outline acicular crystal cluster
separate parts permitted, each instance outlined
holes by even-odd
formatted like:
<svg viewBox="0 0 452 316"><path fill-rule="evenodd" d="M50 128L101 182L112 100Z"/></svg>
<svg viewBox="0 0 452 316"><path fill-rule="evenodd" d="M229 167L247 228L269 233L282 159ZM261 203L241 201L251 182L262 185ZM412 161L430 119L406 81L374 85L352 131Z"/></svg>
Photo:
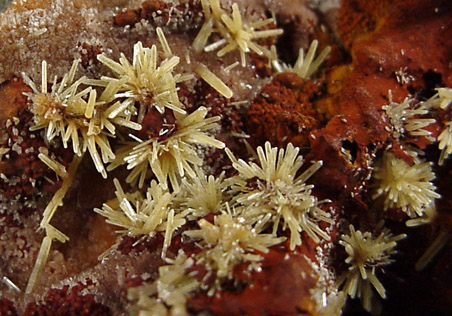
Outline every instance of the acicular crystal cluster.
<svg viewBox="0 0 452 316"><path fill-rule="evenodd" d="M384 152L381 163L375 167L374 175L375 187L374 199L381 197L383 198L383 205L385 210L392 208L399 208L411 218L420 217L424 215L426 209L435 204L435 199L441 198L439 194L435 192L436 188L432 182L436 178L431 168L433 163L420 161L419 157L415 159L412 166L405 161L396 157L393 153Z"/></svg>
<svg viewBox="0 0 452 316"><path fill-rule="evenodd" d="M303 157L298 154L299 150L289 143L286 149L272 148L268 141L264 148L257 147L258 164L253 162L248 163L242 160L237 160L231 152L226 151L233 163L233 167L238 171L238 175L231 178L232 189L235 193L234 202L238 205L246 209L245 218L250 223L261 222L272 228L274 234L281 224L283 230L289 229L291 233L290 246L292 250L302 242L300 233L304 231L317 243L322 240L329 240L328 234L320 228L319 223L323 222L332 224L332 219L330 214L318 206L329 201L319 201L312 193L313 185L309 185L305 182L323 165L321 161L316 162L301 174L296 176L303 164Z"/></svg>
<svg viewBox="0 0 452 316"><path fill-rule="evenodd" d="M370 312L375 305L372 301L373 299L373 289L375 289L382 299L386 298L386 292L382 284L377 277L377 271L395 260L390 257L396 253L395 248L398 241L406 237L406 235L402 234L395 236L391 234L388 230L383 230L380 234L376 235L369 232L362 232L351 225L349 227L350 232L341 236L339 244L343 246L348 256L344 262L349 265L348 269L338 280L339 285L343 284L343 291L352 298L356 296L362 300L363 307Z"/></svg>
<svg viewBox="0 0 452 316"><path fill-rule="evenodd" d="M283 31L282 29L255 30L269 25L274 22L272 18L249 23L244 22L237 3L233 3L231 8L232 10L231 16L221 8L219 0L201 0L205 21L193 43L194 49L198 51L204 50L206 52L214 51L218 49L217 56L221 57L230 52L238 50L240 54L241 66L246 67L246 53L253 52L262 55L270 56L270 51L266 48L255 41L261 38L269 37L281 35ZM222 38L212 43L208 44L208 40L214 34L219 34Z"/></svg>
<svg viewBox="0 0 452 316"><path fill-rule="evenodd" d="M45 140L56 147L61 142L65 148L71 142L76 157L67 171L60 163L42 154L38 157L64 179L63 184L45 210L41 226L47 233L26 291L32 291L39 281L39 274L46 261L53 238L64 242L69 238L53 227L50 222L57 209L62 203L84 153L88 150L97 170L105 179L108 171L126 163L129 169L133 169L126 181L138 183L140 189L149 177L148 164L159 182L151 182L147 197L143 198L138 191L130 193L124 193L118 181L115 182L118 205L114 206L105 205L96 211L108 218L112 224L122 227L130 234L148 234L163 230L167 232L166 245L170 243L171 233L186 222L164 206L164 201L169 202L169 197L167 180L170 179L173 190L177 190L180 182L184 175L195 177L192 166L201 166L202 160L198 153L198 146L205 145L220 148L224 147L223 143L206 134L217 126L218 117L206 117L208 110L202 107L187 115L177 93L176 83L191 77L172 73L179 59L173 56L161 29L156 29L166 58L157 68L158 53L155 45L151 48L144 48L140 42L134 46L134 57L131 65L123 54L119 64L101 54L98 59L117 74L117 78L105 77L98 79L89 79L82 77L74 81L79 61L74 62L70 71L59 81L55 76L49 92L46 61L42 62L42 82L40 90L27 75L23 74L24 80L34 91L27 94L30 100L30 111L33 115L32 130L45 129ZM125 141L115 154L108 139L119 137L124 139L124 130L140 131L147 115L156 115L160 117L165 114L172 118L171 127L164 121L156 135L143 133L148 138L143 140L129 132L130 141ZM103 166L110 162L108 169Z"/></svg>
<svg viewBox="0 0 452 316"><path fill-rule="evenodd" d="M133 240L134 244L145 247L143 239L153 240L152 252L160 268L133 278L140 282L126 289L131 313L139 315L190 315L189 302L201 295L212 304L238 296L250 289L269 291L261 273L292 267L297 274L295 283L315 284L321 292L317 311L338 315L347 296L361 299L364 309L375 313L378 303L375 292L385 300L384 269L395 261L397 244L406 234L393 235L379 220L395 221L391 216L397 214L407 226L416 226L434 221L439 194L428 145L438 143L440 165L444 164L452 152L451 88L443 87L425 92L429 99L419 92L404 95L401 102L395 102L391 91L378 94L387 104L357 105L362 95L340 96L324 101L325 91L339 94L349 82L343 80L358 68L329 73L328 86L322 86L323 77L315 75L333 50L323 41L313 40L306 51L301 48L293 66L279 59L277 50L285 46L272 40L283 33L273 18L249 19L236 2L226 9L224 0L203 0L174 3L144 1L141 9L122 12L121 19L139 22L123 28L135 36L131 59L122 52L117 60L99 48L93 78L78 77L80 60L74 61L69 71L61 78L48 76L48 63L43 60L40 86L24 72L23 80L33 92L27 92L31 131L39 133L47 147L71 149L72 161L67 165L44 149L36 156L55 174L61 185L45 208L40 225L45 235L25 291L32 294L38 286L54 240L64 243L70 238L54 226L54 215L65 202L87 151L97 172L113 183L115 190L111 200L100 202L93 210L116 229L119 236L115 244L102 257L116 256L123 240ZM264 105L278 104L261 118L256 115L256 125L264 129L271 125L266 119L275 119L277 127L251 146L246 140L252 128L245 127L238 132L221 125L224 119L237 120L237 126L245 126L246 110L239 107L254 101L235 99L236 95L261 98ZM173 52L164 34L177 13L195 11L190 21L203 21L191 36L184 60ZM416 268L422 269L450 237L448 232L440 234ZM252 70L256 84L220 80L238 66L237 77ZM417 80L407 67L401 67L392 80L402 87ZM340 263L319 259L320 255L336 252L345 257ZM225 71L217 75L209 58L208 52L217 52L215 61ZM220 58L237 51L240 59L231 64ZM261 58L267 75L258 74L254 58ZM150 38L138 38L144 34L154 36L159 45L144 46ZM214 89L197 94L201 79ZM160 28L150 23L152 19L169 22ZM288 146L279 149L269 135ZM1 147L0 160L12 149ZM285 130L295 131L291 140ZM358 212L348 214L350 205ZM372 120L382 125L373 129ZM344 109L348 102L356 107ZM328 308L328 300L337 304ZM318 46L325 48L317 55Z"/></svg>

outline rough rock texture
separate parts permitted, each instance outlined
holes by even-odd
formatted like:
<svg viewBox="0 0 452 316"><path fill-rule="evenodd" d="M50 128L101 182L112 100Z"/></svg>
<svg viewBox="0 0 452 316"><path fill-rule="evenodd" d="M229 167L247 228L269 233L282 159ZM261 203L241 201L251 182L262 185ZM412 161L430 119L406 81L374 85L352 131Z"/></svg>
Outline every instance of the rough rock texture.
<svg viewBox="0 0 452 316"><path fill-rule="evenodd" d="M291 143L298 147L306 147L309 141L308 136L310 132L320 127L322 122L321 116L313 107L310 101L315 95L318 90L318 86L310 81L302 79L295 74L285 73L274 77L271 83L263 87L257 98L253 101L245 115L250 118L245 122L247 132L251 137L250 141L255 147L262 146L266 140L279 147L285 147L286 143Z"/></svg>
<svg viewBox="0 0 452 316"><path fill-rule="evenodd" d="M41 60L47 60L49 77L65 75L74 58L81 58L81 65L76 76L98 77L109 72L97 61L96 56L103 52L115 60L121 51L130 59L133 44L140 40L144 46L159 45L154 28L162 26L173 53L180 56L180 63L177 68L177 73L192 73L199 62L204 63L234 91L234 99L238 101L251 99L268 79L256 77L253 67L237 67L225 73L223 69L237 60L235 52L218 59L214 53L196 54L189 48L203 21L199 1L164 2L152 1L81 1L55 0L51 1L16 1L0 17L0 50L1 112L0 122L3 127L16 116L23 123L30 121L23 93L31 90L19 79L24 72L39 85L41 80ZM159 248L150 250L145 254L130 253L124 254L113 249L101 263L96 258L115 243L115 227L105 224L104 219L91 211L113 196L112 182L104 181L94 170L86 158L80 166L80 171L64 201L64 208L57 212L52 223L71 238L66 244L54 243L38 290L32 295L25 296L16 292L5 283L0 283L0 296L10 298L18 310L28 315L51 315L52 304L62 305L60 314L75 314L90 313L85 310L107 313L107 309L93 302L100 301L114 314L126 313L127 301L124 294L132 279L149 271L153 276L161 262L158 256ZM30 274L44 234L38 228L41 213L53 192L59 187L60 183L37 157L38 149L44 145L39 132L31 138L28 133L28 124L10 126L12 136L14 127L20 132L26 132L23 152L1 161L3 173L9 178L16 173L26 174L27 184L16 185L15 191L3 182L1 224L0 228L1 274L23 290ZM188 108L206 106L212 111L209 115L222 115L223 139L235 146L236 139L228 133L241 133L243 126L240 104L229 109L227 103L217 92L201 81L190 81L180 91L181 97ZM294 45L306 47L317 22L315 14L299 2L288 1L272 3L268 9L264 1L253 1L239 4L248 19L258 19L272 12L294 28L301 30L305 36ZM54 154L67 167L72 157L62 149ZM27 208L18 197L19 192L28 201ZM0 305L6 310L13 309L11 302ZM110 176L124 178L121 170ZM25 154L25 149L34 147L35 152ZM191 30L180 37L179 32L187 29ZM222 5L228 7L232 3L223 0ZM225 154L221 153L222 161L227 161ZM212 162L219 153L212 153ZM90 287L83 287L87 279ZM32 187L29 179L37 183ZM43 180L44 176L54 182ZM82 286L84 294L78 293Z"/></svg>
<svg viewBox="0 0 452 316"><path fill-rule="evenodd" d="M251 20L273 15L285 33L274 42L283 61L293 63L300 47L307 48L312 38L319 38L320 46L333 45L333 50L324 70L314 79L301 79L293 74L274 74L266 59L250 55L247 68L235 67L227 72L223 69L239 59L235 51L219 59L214 52L198 54L190 47L203 22L200 1L87 0L77 1L61 0L33 1L17 0L0 18L0 144L10 152L0 155L0 171L8 180L0 178L0 279L0 315L125 315L128 311L127 289L155 279L163 262L160 255L164 235L133 237L115 234L116 227L106 224L104 218L91 210L115 196L112 178L126 179L126 169L114 171L105 181L96 171L86 156L70 190L51 223L71 238L66 244L54 243L39 287L34 294L25 295L4 281L9 280L23 290L33 267L44 232L38 229L43 209L62 182L36 157L40 147L47 147L40 132L29 132L30 115L23 92L31 91L20 78L22 71L40 83L41 61L48 60L50 78L67 73L74 58L81 58L81 66L76 74L94 78L111 73L95 57L102 52L116 61L122 51L130 61L134 44L141 40L144 46L159 45L155 29L162 26L173 53L181 58L176 73L193 73L198 63L204 63L234 91L234 99L228 100L198 78L179 85L179 97L190 113L202 105L209 109L209 116L219 115L221 127L215 134L238 156L245 159L251 156L241 139L249 136L248 142L254 149L269 140L274 146L284 147L289 141L300 148L307 162L322 160L324 165L310 180L317 198L332 200L330 211L336 222L328 231L331 241L318 245L304 235L303 245L290 252L287 243L276 246L264 255L262 271L243 276L243 288L231 286L211 297L202 292L190 297L187 307L193 314L207 312L216 315L338 315L318 310L328 295L335 289L336 273L344 269L344 250L337 246L342 222L364 227L375 227L377 219L369 186L375 160L389 145L401 156L405 155L400 147L411 143L426 151L427 160L438 162L439 150L421 137L410 137L400 141L392 138L382 106L388 103L388 90L392 90L395 101L400 102L410 93L420 102L433 95L435 86L452 86L452 6L448 0L422 1L344 0L336 16L334 9L324 15L309 8L305 0L239 1L243 16ZM452 248L449 241L440 253L424 271L415 271L414 264L441 231L451 234L451 158L441 167L435 166L436 177L435 184L443 198L437 202L438 216L431 225L409 229L402 223L406 216L396 209L387 218L387 225L396 233L408 233L410 238L400 243L398 262L386 269L380 276L388 292L388 299L383 302L383 315L447 315L452 306L451 265ZM234 173L223 150L212 149L206 152L205 169L217 175L224 171L229 175ZM143 122L142 138L155 135L163 124L161 113L150 111ZM174 256L179 248L196 253L197 245L184 240L182 232L177 232L169 252ZM436 113L437 122L430 127L435 138L451 114L445 111ZM68 165L73 154L60 146L51 151L63 165ZM363 314L358 300L349 302L344 315ZM220 1L224 7L229 7L233 1Z"/></svg>
<svg viewBox="0 0 452 316"><path fill-rule="evenodd" d="M338 31L352 58L352 63L335 68L329 75L327 97L316 104L332 116L324 128L312 134L310 156L323 159L326 165L314 176L313 182L330 192L328 196L339 196L345 206L344 215L354 221L366 221L371 203L369 192L360 198L359 194L365 188L374 154L389 144L397 148L397 141L391 139L385 127L388 123L384 121L381 106L388 103L388 90L392 90L394 99L400 103L409 93L422 101L434 94L433 88L439 86L451 86L451 62L452 41L448 34L452 28L451 5L446 1L410 1L393 3L376 1L344 1L338 16ZM443 197L437 204L439 215L434 226L407 230L408 239L402 243L398 262L386 276L390 299L383 303L383 312L388 315L422 314L433 311L444 316L450 309L450 287L443 282L450 282L450 264L444 261L451 257L452 248L449 241L437 259L425 270L420 272L414 271L414 265L441 230L450 232L450 184L450 173L445 171L450 167L450 160L444 166L436 168L438 190ZM427 149L428 159L435 162L439 155L436 146L427 147L423 138L409 138L404 141ZM400 70L405 75L405 82L395 73ZM429 129L436 135L438 126L433 124ZM394 231L402 231L407 229L394 224Z"/></svg>

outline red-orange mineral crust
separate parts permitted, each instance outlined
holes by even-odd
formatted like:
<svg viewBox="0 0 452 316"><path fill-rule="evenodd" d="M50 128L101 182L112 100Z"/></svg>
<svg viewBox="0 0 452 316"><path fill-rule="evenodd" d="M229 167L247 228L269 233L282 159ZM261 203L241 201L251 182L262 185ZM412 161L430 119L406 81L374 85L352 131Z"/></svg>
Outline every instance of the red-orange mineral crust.
<svg viewBox="0 0 452 316"><path fill-rule="evenodd" d="M336 196L344 196L359 190L360 182L369 174L366 170L376 150L388 144L390 133L385 129L388 125L382 106L388 103L388 91L392 90L395 102L401 102L411 92L432 94L434 91L423 91L424 87L432 89L435 85L452 86L451 78L450 53L452 49L452 39L449 35L452 26L451 5L446 6L444 1L437 1L426 8L426 3L422 1L410 1L410 10L404 2L374 1L344 1L344 7L349 9L341 9L338 21L350 19L350 6L355 8L356 22L355 28L350 29L339 22L339 33L345 38L353 33L350 54L352 58L352 64L337 67L329 74L327 98L316 103L331 119L325 128L313 133L311 140L311 156L326 163L313 178L316 183ZM362 19L375 19L380 26L367 33L358 22ZM409 84L398 83L395 73L401 69L413 76ZM391 12L391 21L380 22L380 10L374 8L382 6ZM431 82L431 72L439 74L440 82ZM434 10L436 2L438 6L438 13ZM417 140L416 144L422 144L422 140Z"/></svg>
<svg viewBox="0 0 452 316"><path fill-rule="evenodd" d="M311 81L302 79L297 75L293 73L283 73L275 76L271 82L263 87L256 99L253 101L246 114L245 127L247 132L250 136L250 142L254 147L261 146L267 141L271 142L273 146L284 147L288 142L302 148L308 146L308 138L309 132L320 127L322 120L321 116L313 107L310 101L318 90L318 86Z"/></svg>
<svg viewBox="0 0 452 316"><path fill-rule="evenodd" d="M121 26L132 25L142 20L161 20L162 25L166 24L169 19L169 11L170 5L161 1L144 1L141 8L133 10L128 10L118 13L114 18L114 25Z"/></svg>
<svg viewBox="0 0 452 316"><path fill-rule="evenodd" d="M88 286L84 285L78 285L69 288L69 286L65 286L61 289L53 289L49 290L44 299L44 300L38 303L30 303L23 314L25 316L107 316L111 315L109 308L99 303L95 302L93 294L84 295L80 292Z"/></svg>
<svg viewBox="0 0 452 316"><path fill-rule="evenodd" d="M198 85L195 97L181 87L179 94L185 98L189 111L203 104L211 109L209 115L221 115L222 130L219 138L237 146L225 133L232 131L239 133L243 130L251 136L250 141L255 148L269 139L274 146L283 147L289 142L301 147L307 160L322 160L325 165L310 179L315 185L315 194L322 198L330 198L348 221L365 225L369 218L370 199L364 189L371 171L373 161L380 150L391 144L399 156L403 156L400 145L387 130L388 124L381 107L388 103L388 90L392 90L395 101L400 102L410 93L419 101L431 96L437 86L452 86L452 3L447 0L423 1L344 0L337 19L337 32L350 58L349 64L336 67L327 76L326 96L313 81L300 79L295 74L279 74L262 89L245 114L238 110L228 110L226 101L210 88ZM118 247L105 262L99 263L96 257L115 242L114 227L106 225L101 217L88 211L111 197L115 187L110 182L106 184L85 160L65 201L67 211L58 213L53 220L56 226L71 237L70 244L53 246L64 256L64 276L88 271L100 280L95 291L101 292L106 303L125 314L126 288L139 285L143 280L139 273L150 272L154 278L158 267L163 264L160 254L163 237L159 234L146 240L124 236ZM226 288L212 296L196 293L189 299L188 308L195 312L207 310L217 315L316 315L317 311L311 297L317 281L306 258L316 262L316 244L303 235L303 244L291 253L286 244L274 247L264 256L261 273L252 272L250 277L240 273L241 265L234 271L246 288ZM390 267L382 277L390 299L384 302L385 315L420 315L432 311L438 314L450 312L452 275L450 259L452 248L449 244L425 271L416 272L412 266L440 230L451 232L451 162L450 158L438 171L437 189L445 198L438 202L439 217L434 225L419 229L399 246L402 262ZM24 315L109 315L108 308L96 302L93 295L82 293L83 285L49 290L43 301L29 304ZM123 11L114 17L114 26L132 26L143 19L156 26L163 25L188 8L192 15L185 27L189 26L201 13L200 1L188 1L188 6L172 11L161 1L144 1L140 9ZM16 116L25 118L26 98L21 92L30 91L19 79L0 85L0 126L6 126L7 120ZM30 161L21 157L0 162L0 170L6 174L37 172L39 177L44 176L43 165L34 155ZM102 48L82 45L86 52L81 58L86 68ZM413 138L408 141L426 149L429 158L437 159L439 150L427 146L424 138ZM197 251L193 245L184 244L180 235L174 238L170 251L174 254L179 247L192 252ZM0 315L16 315L14 307L8 299L0 299ZM144 121L149 135L155 132L151 127L162 117L151 112ZM1 214L0 219L7 227L17 225L10 215ZM407 231L403 224L390 220L389 224L394 232ZM12 130L1 129L4 137L16 136ZM451 117L441 112L438 118L442 124ZM269 75L261 61L254 59L257 67ZM21 192L31 194L36 193L28 187L20 186ZM81 185L87 179L97 184L94 191L90 185ZM407 81L400 81L395 72L406 74ZM283 24L299 23L287 17ZM125 178L120 172L108 176ZM437 135L440 125L431 130ZM408 292L414 295L410 302ZM337 239L333 230L332 239Z"/></svg>
<svg viewBox="0 0 452 316"><path fill-rule="evenodd" d="M26 109L27 103L27 97L22 93L27 92L32 92L31 88L24 84L22 80L15 78L3 83L0 86L0 107L3 111L0 111L0 126L4 126L7 120L13 117L17 117Z"/></svg>
<svg viewBox="0 0 452 316"><path fill-rule="evenodd" d="M286 257L288 248L283 246L272 249L266 256L262 264L262 272L252 274L251 282L242 290L237 290L234 292L226 290L218 292L212 297L204 296L194 297L188 304L189 308L198 311L205 309L206 307L216 315L224 316L231 315L252 315L256 316L275 315L297 315L301 314L316 315L316 307L310 299L310 290L316 286L316 279L312 277L309 273L312 269L302 254L296 251L290 254L290 257ZM301 270L306 272L305 278L301 277L295 278L292 276L301 274Z"/></svg>
<svg viewBox="0 0 452 316"><path fill-rule="evenodd" d="M445 1L351 1L344 1L338 19L338 31L350 53L352 60L350 64L338 67L329 74L327 97L315 103L331 118L325 127L313 133L309 158L324 160L324 166L311 178L321 193L326 190L325 196L339 200L344 207L344 216L352 221L363 224L371 201L361 195L367 177L371 171L371 163L379 150L391 144L401 157L400 146L386 129L389 125L381 106L388 104L388 90L392 90L394 101L401 102L409 93L419 100L424 100L435 93L434 88L441 86L452 86L451 54L452 50L452 3ZM450 312L451 256L452 248L449 243L436 260L424 271L416 272L413 266L441 229L452 232L449 220L433 233L431 227L427 226L416 231L408 230L409 238L400 243L398 260L381 279L387 289L389 299L384 301L383 311L385 315L422 315L433 310L440 314ZM444 201L451 199L450 173L438 170L436 183L443 197L437 204L439 218L450 218L450 205L444 207ZM426 147L426 138L407 138L409 142L426 149L429 160L437 161L439 155L436 147ZM407 231L402 224L388 223L395 233ZM396 72L403 72L408 80L403 81L396 77ZM429 127L435 136L438 132L438 124Z"/></svg>
<svg viewBox="0 0 452 316"><path fill-rule="evenodd" d="M12 303L12 302L5 298L1 299L0 297L0 316L16 316L18 315L14 306Z"/></svg>

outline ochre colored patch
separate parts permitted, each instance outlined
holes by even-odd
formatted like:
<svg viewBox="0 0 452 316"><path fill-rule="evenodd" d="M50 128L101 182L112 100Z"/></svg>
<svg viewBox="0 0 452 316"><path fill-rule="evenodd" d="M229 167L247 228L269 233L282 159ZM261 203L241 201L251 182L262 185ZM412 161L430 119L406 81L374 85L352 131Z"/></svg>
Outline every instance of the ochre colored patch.
<svg viewBox="0 0 452 316"><path fill-rule="evenodd" d="M320 127L321 123L321 117L312 106L310 100L318 90L317 85L310 81L302 79L297 75L293 73L285 73L275 76L271 83L263 87L261 92L251 105L246 115L248 118L245 122L246 130L250 136L250 143L254 146L263 145L266 141L270 141L274 146L283 147L290 142L296 146L303 147L308 144L308 136L311 131Z"/></svg>

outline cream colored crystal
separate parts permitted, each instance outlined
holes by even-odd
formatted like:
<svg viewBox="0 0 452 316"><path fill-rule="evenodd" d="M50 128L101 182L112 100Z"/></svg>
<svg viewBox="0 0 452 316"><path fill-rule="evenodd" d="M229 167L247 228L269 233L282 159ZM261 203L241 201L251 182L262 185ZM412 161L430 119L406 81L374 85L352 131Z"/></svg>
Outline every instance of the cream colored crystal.
<svg viewBox="0 0 452 316"><path fill-rule="evenodd" d="M263 221L272 226L273 234L276 234L281 225L282 230L289 229L291 233L290 242L291 250L301 244L301 232L306 232L308 236L318 243L322 240L330 240L329 235L319 227L320 222L333 223L330 215L319 207L324 201L319 201L312 193L313 186L305 183L322 165L321 161L316 162L297 177L297 173L303 164L303 157L299 155L299 149L288 143L286 150L273 147L266 141L265 148L257 147L258 163L237 160L227 148L226 151L232 162L232 166L238 171L238 175L229 179L232 190L237 193L233 200L238 204L245 207L244 217L248 222Z"/></svg>
<svg viewBox="0 0 452 316"><path fill-rule="evenodd" d="M196 51L203 50L207 52L219 49L216 56L221 57L235 50L239 50L242 67L246 67L246 54L252 51L260 55L270 55L270 51L263 46L255 42L256 39L280 35L284 32L282 29L255 30L275 22L271 18L250 23L243 21L238 4L234 2L231 7L232 12L230 16L220 6L219 0L203 0L202 3L205 21L193 44ZM210 44L206 44L213 33L218 33L221 37L221 39Z"/></svg>
<svg viewBox="0 0 452 316"><path fill-rule="evenodd" d="M411 218L422 217L426 209L434 205L436 199L440 198L440 194L436 193L436 188L432 182L436 178L432 170L432 163L423 161L416 157L412 166L403 160L396 157L393 153L386 151L383 155L382 159L376 165L373 176L374 180L374 193L372 197L376 199L381 197L383 199L384 209L395 208L399 208Z"/></svg>
<svg viewBox="0 0 452 316"><path fill-rule="evenodd" d="M339 244L343 246L348 256L345 261L349 266L348 271L344 272L338 281L338 285L344 284L343 291L353 298L356 296L362 300L363 306L368 311L372 311L372 301L373 293L372 289L373 287L382 298L386 298L386 292L382 284L377 278L376 273L378 269L389 264L394 261L389 257L396 253L395 248L398 241L406 237L405 234L394 236L387 230L383 230L379 235L375 237L369 232L362 232L349 225L350 234L342 235Z"/></svg>
<svg viewBox="0 0 452 316"><path fill-rule="evenodd" d="M305 57L304 54L304 50L300 48L298 57L296 62L294 66L292 67L284 63L282 63L277 59L276 46L271 47L274 52L272 55L272 65L277 73L291 72L295 73L300 77L304 79L309 79L318 69L328 56L331 50L329 46L324 49L317 58L314 59L315 54L318 46L318 41L314 40L311 44Z"/></svg>
<svg viewBox="0 0 452 316"><path fill-rule="evenodd" d="M176 126L175 131L166 138L162 140L154 138L144 141L130 142L118 150L116 160L109 166L108 170L113 169L122 164L127 163L127 169L132 170L127 178L127 182L132 183L138 183L138 187L142 187L147 175L148 168L149 166L163 188L168 188L168 178L174 190L179 188L180 179L187 175L191 177L197 177L192 167L202 165L202 158L197 154L196 145L209 146L223 149L225 144L206 134L206 132L213 129L217 126L216 122L221 118L215 117L205 118L208 110L202 106L189 115L185 114L174 113L176 118Z"/></svg>

